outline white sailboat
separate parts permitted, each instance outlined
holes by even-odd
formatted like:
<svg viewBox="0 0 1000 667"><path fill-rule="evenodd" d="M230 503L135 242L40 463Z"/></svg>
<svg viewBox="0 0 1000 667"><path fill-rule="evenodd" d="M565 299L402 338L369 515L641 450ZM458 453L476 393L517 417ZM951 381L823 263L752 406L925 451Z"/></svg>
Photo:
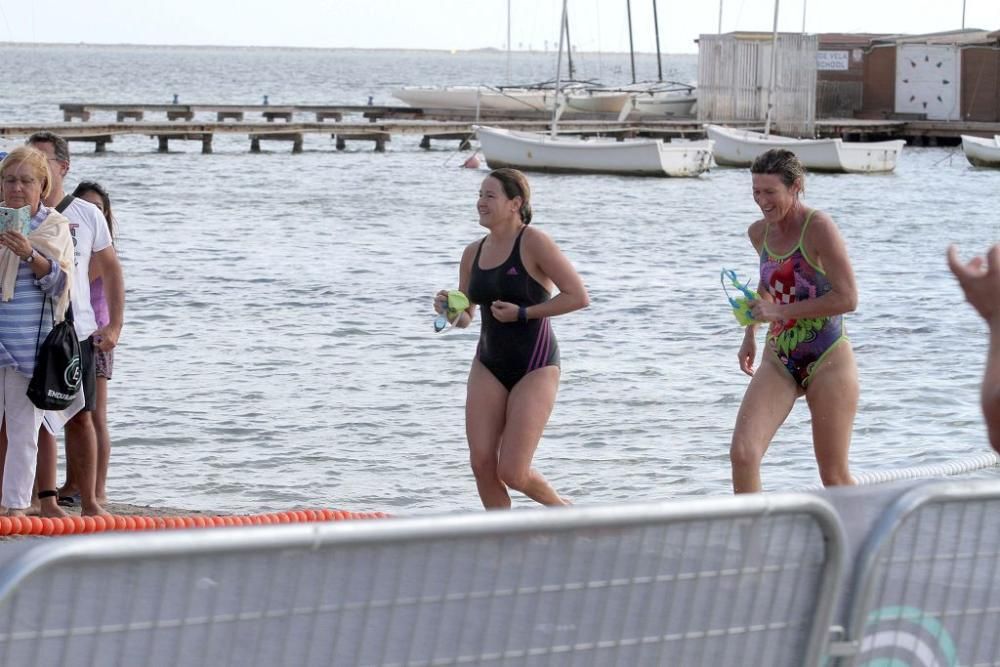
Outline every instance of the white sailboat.
<svg viewBox="0 0 1000 667"><path fill-rule="evenodd" d="M632 110L641 115L651 115L673 117L692 117L697 99L696 88L688 84L669 81L658 81L654 82L633 84L622 88L631 94Z"/></svg>
<svg viewBox="0 0 1000 667"><path fill-rule="evenodd" d="M655 38L657 57L658 79L654 82L637 82L636 78L630 0L627 3L630 54L632 66L632 84L624 86L623 89L632 93L628 113L635 112L640 115L676 117L692 117L697 98L695 86L688 84L663 79L659 34L657 2L653 0L653 9Z"/></svg>
<svg viewBox="0 0 1000 667"><path fill-rule="evenodd" d="M489 168L512 167L528 171L542 171L568 173L602 173L624 175L686 177L696 176L710 169L712 156L711 143L706 141L668 144L656 139L643 139L620 141L613 139L578 139L515 131L493 127L476 126L475 130Z"/></svg>
<svg viewBox="0 0 1000 667"><path fill-rule="evenodd" d="M851 173L873 173L893 171L905 141L897 140L878 142L845 142L840 138L812 139L799 139L707 124L706 129L708 136L714 143L713 153L716 163L721 166L749 167L755 158L770 149L781 148L792 151L809 170L816 171Z"/></svg>
<svg viewBox="0 0 1000 667"><path fill-rule="evenodd" d="M991 139L977 137L966 135L961 135L963 151L967 159L972 165L980 167L1000 168L1000 135L996 135Z"/></svg>
<svg viewBox="0 0 1000 667"><path fill-rule="evenodd" d="M475 127L483 154L490 168L512 167L524 170L548 171L574 173L604 173L628 175L668 176L696 176L708 170L711 163L712 141L668 144L656 139L639 139L618 141L614 139L593 139L587 140L559 137L557 131L559 104L553 114L551 135L512 131L501 128L479 126ZM566 21L567 0L563 0L563 16L556 70L556 91L559 95L560 67Z"/></svg>
<svg viewBox="0 0 1000 667"><path fill-rule="evenodd" d="M551 89L539 88L496 88L485 86L407 86L391 90L392 96L411 106L426 109L485 109L503 111L551 111L554 105L555 91Z"/></svg>

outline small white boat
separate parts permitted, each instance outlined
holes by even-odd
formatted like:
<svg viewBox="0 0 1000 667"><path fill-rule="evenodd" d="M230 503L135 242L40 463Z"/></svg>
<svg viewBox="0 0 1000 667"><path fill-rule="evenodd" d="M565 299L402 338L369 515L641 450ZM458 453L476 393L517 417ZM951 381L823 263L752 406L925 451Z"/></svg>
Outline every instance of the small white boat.
<svg viewBox="0 0 1000 667"><path fill-rule="evenodd" d="M991 139L984 138L965 135L961 135L963 151L968 161L974 166L983 167L1000 168L1000 135L996 135Z"/></svg>
<svg viewBox="0 0 1000 667"><path fill-rule="evenodd" d="M490 168L511 167L523 170L576 173L601 173L627 175L685 177L696 176L708 170L711 164L712 141L667 143L656 139L640 139L620 141L613 139L581 139L526 132L518 132L495 127L475 126L482 152Z"/></svg>
<svg viewBox="0 0 1000 667"><path fill-rule="evenodd" d="M690 85L676 82L652 82L627 86L623 88L633 94L632 105L635 112L642 115L656 115L672 117L691 117L694 113L694 108L697 101L696 87Z"/></svg>
<svg viewBox="0 0 1000 667"><path fill-rule="evenodd" d="M879 142L845 142L839 138L817 139L798 139L712 125L705 125L708 136L714 143L714 157L717 164L725 166L749 166L756 157L772 148L783 148L794 152L808 169L815 171L858 173L890 172L895 169L897 159L905 143L902 139Z"/></svg>
<svg viewBox="0 0 1000 667"><path fill-rule="evenodd" d="M633 96L629 93L615 90L586 89L582 90L569 90L565 96L568 112L576 111L581 112L604 113L611 113L618 114Z"/></svg>
<svg viewBox="0 0 1000 667"><path fill-rule="evenodd" d="M448 109L481 109L511 111L552 111L556 91L540 88L510 88L498 89L482 86L449 86L445 87L423 86L409 86L391 90L391 95L411 106L419 108Z"/></svg>

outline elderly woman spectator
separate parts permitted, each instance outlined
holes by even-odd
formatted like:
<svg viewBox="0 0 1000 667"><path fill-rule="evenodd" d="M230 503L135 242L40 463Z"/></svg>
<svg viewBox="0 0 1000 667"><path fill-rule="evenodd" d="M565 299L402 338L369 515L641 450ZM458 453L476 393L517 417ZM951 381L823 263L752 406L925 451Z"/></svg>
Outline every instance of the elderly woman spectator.
<svg viewBox="0 0 1000 667"><path fill-rule="evenodd" d="M52 184L47 159L38 149L22 146L12 150L0 164L0 181L2 185L3 207L14 209L27 208L30 219L27 229L5 228L0 235L0 327L0 398L6 442L3 453L2 497L1 504L5 513L22 514L31 504L37 453L37 434L44 414L31 403L26 393L34 369L36 350L55 323L63 319L67 310L72 280L73 246L68 219L41 203Z"/></svg>

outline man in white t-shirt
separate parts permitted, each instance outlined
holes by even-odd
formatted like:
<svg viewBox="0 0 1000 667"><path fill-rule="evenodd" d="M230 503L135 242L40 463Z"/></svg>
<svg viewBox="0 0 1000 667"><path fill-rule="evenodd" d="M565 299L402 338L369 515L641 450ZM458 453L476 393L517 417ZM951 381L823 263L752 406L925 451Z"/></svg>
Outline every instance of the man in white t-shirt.
<svg viewBox="0 0 1000 667"><path fill-rule="evenodd" d="M69 219L74 245L76 266L71 297L74 324L81 347L82 388L86 405L65 424L67 463L67 479L78 487L83 515L107 514L99 504L105 500L96 498L97 440L91 413L96 403L96 380L93 351L95 347L108 352L116 346L123 323L124 299L124 283L121 269L105 218L95 206L77 197L65 203L64 179L70 168L69 144L63 138L50 132L37 132L25 142L47 155L51 176L51 190L44 202L46 206L63 208L62 213ZM42 514L48 516L64 514L56 502L60 493L56 488L56 464L57 450L55 438L42 427L39 440L38 483ZM90 282L98 276L102 277L110 318L109 325L98 329L90 298ZM64 494L76 490L64 488Z"/></svg>

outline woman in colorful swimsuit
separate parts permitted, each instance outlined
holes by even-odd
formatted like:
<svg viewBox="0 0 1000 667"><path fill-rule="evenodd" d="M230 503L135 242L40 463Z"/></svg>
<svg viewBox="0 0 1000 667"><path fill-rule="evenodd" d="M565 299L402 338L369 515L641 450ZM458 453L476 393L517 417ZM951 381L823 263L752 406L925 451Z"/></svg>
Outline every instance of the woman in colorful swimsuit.
<svg viewBox="0 0 1000 667"><path fill-rule="evenodd" d="M478 305L484 307L480 338L467 383L466 430L472 467L481 500L486 509L511 507L508 489L513 489L544 505L568 504L530 464L555 402L560 375L558 346L549 319L586 307L590 300L579 274L547 234L529 226L532 218L529 183L522 173L513 169L496 169L481 184L477 207L481 224L490 233L467 246L461 259L459 289L469 297L471 305L452 319L455 326L463 328L470 325ZM435 310L442 312L447 301L447 289L435 297Z"/></svg>
<svg viewBox="0 0 1000 667"><path fill-rule="evenodd" d="M854 311L857 301L855 279L843 239L829 215L808 207L799 199L804 189L805 170L796 156L788 150L773 149L758 157L751 166L754 199L764 216L749 227L748 235L760 258L759 299L751 303L754 321L769 324L763 361L755 371L756 345L754 325L747 327L738 355L741 370L752 377L737 416L730 452L734 492L760 492L760 463L774 435L787 417L798 397L804 395L810 410L814 451L823 485L829 486L854 484L848 467L848 454L859 392L855 359L844 326L843 314Z"/></svg>

